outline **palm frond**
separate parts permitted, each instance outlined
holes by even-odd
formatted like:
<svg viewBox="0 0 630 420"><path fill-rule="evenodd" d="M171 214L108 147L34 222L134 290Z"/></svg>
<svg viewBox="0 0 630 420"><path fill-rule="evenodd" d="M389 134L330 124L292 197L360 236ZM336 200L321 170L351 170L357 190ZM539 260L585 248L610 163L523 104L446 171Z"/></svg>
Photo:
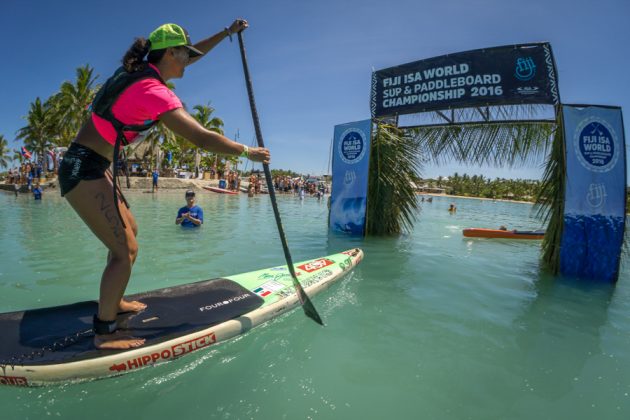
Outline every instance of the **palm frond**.
<svg viewBox="0 0 630 420"><path fill-rule="evenodd" d="M8 146L8 142L5 138L4 135L0 134L0 167L7 168L9 165L10 156L10 152Z"/></svg>
<svg viewBox="0 0 630 420"><path fill-rule="evenodd" d="M431 112L415 115L406 125L412 128L428 158L438 165L454 160L460 163L483 166L508 167L531 165L547 155L551 137L557 123L550 116L547 107L528 105L518 106L499 106L479 108L468 108L438 112Z"/></svg>
<svg viewBox="0 0 630 420"><path fill-rule="evenodd" d="M535 199L536 203L535 208L537 217L548 225L542 245L542 257L543 265L555 275L559 274L560 264L560 243L563 226L566 171L565 148L563 134L563 122L561 116L558 116L558 126L555 132L551 152L547 162L539 194Z"/></svg>
<svg viewBox="0 0 630 420"><path fill-rule="evenodd" d="M411 231L418 211L418 205L414 189L411 182L418 177L421 168L419 143L415 137L407 135L405 131L391 125L378 124L371 148L367 210L366 235L393 235Z"/></svg>
<svg viewBox="0 0 630 420"><path fill-rule="evenodd" d="M452 160L462 163L483 166L508 166L531 165L547 155L551 137L555 128L555 123L527 122L482 123L452 126L418 127L413 130L429 158L439 165Z"/></svg>

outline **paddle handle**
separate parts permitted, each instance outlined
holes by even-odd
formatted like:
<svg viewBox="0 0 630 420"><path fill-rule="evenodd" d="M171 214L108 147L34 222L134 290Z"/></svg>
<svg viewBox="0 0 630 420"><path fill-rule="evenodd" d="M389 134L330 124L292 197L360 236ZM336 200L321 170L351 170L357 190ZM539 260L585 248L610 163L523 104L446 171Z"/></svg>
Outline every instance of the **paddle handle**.
<svg viewBox="0 0 630 420"><path fill-rule="evenodd" d="M270 169L268 164L263 163L263 167L267 186L277 226L283 249L288 268L292 277L293 283L305 314L319 324L324 325L318 313L297 279L288 245L282 224L280 214L278 208ZM252 117L254 125L257 142L259 147L265 147L260 125L254 97L252 84L246 56L243 38L241 30L238 34L239 44L244 74Z"/></svg>

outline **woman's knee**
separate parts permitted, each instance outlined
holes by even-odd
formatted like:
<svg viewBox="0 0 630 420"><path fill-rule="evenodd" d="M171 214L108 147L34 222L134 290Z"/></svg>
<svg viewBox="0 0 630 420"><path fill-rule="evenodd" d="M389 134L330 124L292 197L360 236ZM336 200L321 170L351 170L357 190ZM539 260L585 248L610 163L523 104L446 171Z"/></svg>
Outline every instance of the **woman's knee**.
<svg viewBox="0 0 630 420"><path fill-rule="evenodd" d="M138 245L134 238L128 238L125 245L113 250L110 250L111 259L117 262L124 263L128 263L132 266L135 261L138 253Z"/></svg>
<svg viewBox="0 0 630 420"><path fill-rule="evenodd" d="M132 264L134 263L137 257L139 248L137 242L134 240L132 245L129 248L129 256Z"/></svg>

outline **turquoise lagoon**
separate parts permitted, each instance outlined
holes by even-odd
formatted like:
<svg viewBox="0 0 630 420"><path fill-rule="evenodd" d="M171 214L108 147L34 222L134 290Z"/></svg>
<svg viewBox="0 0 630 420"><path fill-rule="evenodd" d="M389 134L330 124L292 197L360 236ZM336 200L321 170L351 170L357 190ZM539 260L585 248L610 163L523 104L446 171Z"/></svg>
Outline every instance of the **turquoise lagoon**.
<svg viewBox="0 0 630 420"><path fill-rule="evenodd" d="M539 229L531 205L440 197L423 204L413 231L400 237L359 239L327 234L327 202L282 195L278 201L294 261L309 259L360 246L366 254L363 263L342 281L313 300L328 326L320 328L297 309L238 338L174 361L115 378L43 388L0 388L2 419L65 418L208 419L630 419L630 274L626 255L617 287L598 287L546 275L539 270L540 242L462 238L463 227ZM206 217L203 228L189 231L174 225L176 210L184 204L183 192L162 191L157 194L127 193L138 222L140 252L127 292L137 292L279 265L284 261L268 197L226 196L203 192L197 195ZM57 193L46 191L43 202L0 192L0 312L58 305L96 298L106 251ZM451 201L459 207L456 215L446 211Z"/></svg>

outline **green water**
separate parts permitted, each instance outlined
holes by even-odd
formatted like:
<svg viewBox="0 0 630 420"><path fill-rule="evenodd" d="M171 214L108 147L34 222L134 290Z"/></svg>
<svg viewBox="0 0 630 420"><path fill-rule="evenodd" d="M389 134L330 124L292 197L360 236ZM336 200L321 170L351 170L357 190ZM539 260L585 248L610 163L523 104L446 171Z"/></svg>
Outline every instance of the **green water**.
<svg viewBox="0 0 630 420"><path fill-rule="evenodd" d="M286 232L295 262L359 246L365 250L365 261L345 279L313 300L328 326L322 329L296 310L233 340L161 365L116 378L45 388L0 388L1 419L58 417L69 419L177 419L200 418L239 419L630 419L630 274L625 265L616 288L589 287L539 274L539 242L465 239L460 234L463 227L539 228L529 205L472 200L439 198L424 204L413 234L398 238L357 240L326 234L326 203L309 197L303 202L289 195L278 198ZM197 198L205 213L205 225L200 230L184 230L174 225L176 210L184 204L183 194L163 191L157 195L129 192L128 197L139 224L140 253L127 291L136 292L283 264L283 257L268 196L252 198L200 193ZM57 305L95 298L106 251L58 195L50 191L41 202L0 192L0 312ZM459 207L455 216L446 212L451 201Z"/></svg>

